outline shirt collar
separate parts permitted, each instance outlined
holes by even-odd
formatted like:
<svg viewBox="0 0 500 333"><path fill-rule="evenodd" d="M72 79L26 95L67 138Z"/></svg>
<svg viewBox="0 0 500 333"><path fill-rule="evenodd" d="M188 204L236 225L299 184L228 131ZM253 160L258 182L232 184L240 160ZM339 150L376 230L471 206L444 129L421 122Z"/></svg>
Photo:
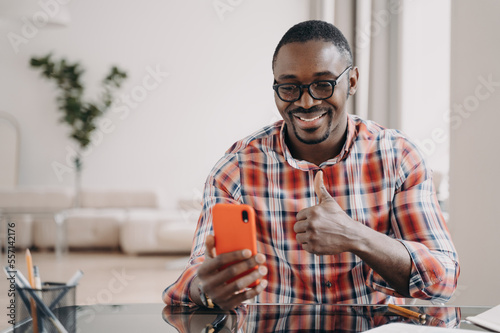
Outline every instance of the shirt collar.
<svg viewBox="0 0 500 333"><path fill-rule="evenodd" d="M352 118L348 113L347 117L348 119L347 126L347 136L346 141L340 153L335 157L322 163L319 167L325 167L323 166L333 165L346 158L347 158L353 143L357 135L357 131L356 124ZM283 154L287 162L294 168L299 169L305 171L313 170L317 170L318 166L310 162L303 160L298 160L294 158L291 154L289 149L285 142L286 134L286 124L283 120L280 131L280 143L282 148Z"/></svg>

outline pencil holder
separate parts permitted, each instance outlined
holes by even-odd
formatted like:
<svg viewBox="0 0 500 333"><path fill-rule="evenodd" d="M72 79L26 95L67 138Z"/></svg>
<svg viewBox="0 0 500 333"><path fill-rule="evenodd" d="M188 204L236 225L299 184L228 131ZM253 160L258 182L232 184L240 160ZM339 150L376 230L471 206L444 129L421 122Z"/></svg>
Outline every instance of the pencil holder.
<svg viewBox="0 0 500 333"><path fill-rule="evenodd" d="M16 310L15 315L15 319L14 332L36 332L36 326L39 332L56 333L67 331L68 332L76 332L76 310L75 306L76 294L76 286L69 286L63 283L45 282L40 290L29 288L16 288L15 305ZM33 294L39 297L38 303L34 298Z"/></svg>

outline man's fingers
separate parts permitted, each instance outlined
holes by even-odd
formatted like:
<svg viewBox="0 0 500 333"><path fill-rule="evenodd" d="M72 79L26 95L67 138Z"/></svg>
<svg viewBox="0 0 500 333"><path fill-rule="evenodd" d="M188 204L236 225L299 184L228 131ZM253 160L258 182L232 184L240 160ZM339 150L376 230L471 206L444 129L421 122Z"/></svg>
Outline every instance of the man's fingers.
<svg viewBox="0 0 500 333"><path fill-rule="evenodd" d="M231 309L239 305L248 298L243 290L256 281L261 280L268 272L268 268L262 265L265 263L265 256L260 254L245 260L231 265L210 275L204 275L205 265L198 270L198 278L203 281L203 290L206 292L207 296L211 298L215 304L224 309ZM256 293L253 297L262 291L263 287L260 284L253 288ZM237 276L249 271L250 272L234 281L226 282ZM217 261L222 257L230 258L230 256L221 255L210 261L213 262ZM224 259L219 262L225 262Z"/></svg>
<svg viewBox="0 0 500 333"><path fill-rule="evenodd" d="M242 274L255 268L258 268L252 272L244 277L242 281L238 282L241 278L228 284L229 285L234 282L244 283L249 280L247 285L239 285L235 291L241 290L249 284L256 280L260 277L259 273L260 273L262 269L265 269L265 274L267 274L267 269L263 266L259 266L265 262L265 258L261 253L253 258L233 264L221 271L221 273L217 277L217 279L213 281L218 284L223 284L232 279Z"/></svg>
<svg viewBox="0 0 500 333"><path fill-rule="evenodd" d="M208 261L205 261L198 271L198 275L206 276L207 275L211 275L215 273L225 265L232 263L242 261L251 258L252 254L250 250L246 249L246 250L230 252L221 254L212 259Z"/></svg>
<svg viewBox="0 0 500 333"><path fill-rule="evenodd" d="M296 220L299 221L305 220L307 219L309 214L309 209L310 211L311 207L307 208L305 208L298 212L296 216Z"/></svg>
<svg viewBox="0 0 500 333"><path fill-rule="evenodd" d="M306 233L297 233L296 235L296 239L299 244L303 244L307 243L307 237Z"/></svg>
<svg viewBox="0 0 500 333"><path fill-rule="evenodd" d="M240 294L243 296L243 300L240 301L240 303L248 299L251 299L258 295L267 287L268 283L268 281L264 279L262 279L258 285L253 288L250 289Z"/></svg>
<svg viewBox="0 0 500 333"><path fill-rule="evenodd" d="M239 293L246 288L256 281L262 279L268 273L268 269L264 266L260 266L255 270L240 278L225 285L221 288L214 292L212 295L214 302L218 299L227 299L231 297L235 294Z"/></svg>
<svg viewBox="0 0 500 333"><path fill-rule="evenodd" d="M208 235L206 238L205 245L206 249L205 254L210 258L214 258L216 257L215 246L215 239L213 235Z"/></svg>
<svg viewBox="0 0 500 333"><path fill-rule="evenodd" d="M302 243L304 244L301 244L303 250L310 253L314 253L315 255L315 252L313 252L311 244L307 243Z"/></svg>
<svg viewBox="0 0 500 333"><path fill-rule="evenodd" d="M295 233L301 233L306 232L308 223L304 221L297 221L294 225L294 229Z"/></svg>
<svg viewBox="0 0 500 333"><path fill-rule="evenodd" d="M267 268L263 268L261 265L265 263L265 257L262 253L249 258L247 257L252 255L250 250L247 251L243 250L219 255L219 256L204 263L198 270L198 276L203 285L203 289L211 292L208 293L215 301L217 295L223 295L219 298L226 299L228 298L227 286L231 284L226 282L241 274L251 270L256 267L259 269L253 272L258 275L251 277L245 277L252 280L247 281L249 285L254 281L260 278L260 274L262 269L266 270L264 275L267 274ZM240 290L246 286L238 286ZM236 289L231 292L237 291ZM246 281L245 279L242 283Z"/></svg>
<svg viewBox="0 0 500 333"><path fill-rule="evenodd" d="M243 292L237 294L233 294L225 301L220 304L215 303L224 310L229 310L233 309L238 306L243 302L249 299L251 299L258 295L266 288L268 284L267 280L262 279L258 285L253 288L247 290Z"/></svg>

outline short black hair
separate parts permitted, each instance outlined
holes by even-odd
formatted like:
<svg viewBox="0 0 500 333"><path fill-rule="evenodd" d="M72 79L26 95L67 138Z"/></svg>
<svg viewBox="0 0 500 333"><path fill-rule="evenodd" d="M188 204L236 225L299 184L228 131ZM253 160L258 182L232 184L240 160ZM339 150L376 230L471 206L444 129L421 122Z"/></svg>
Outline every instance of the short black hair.
<svg viewBox="0 0 500 333"><path fill-rule="evenodd" d="M309 20L297 24L290 28L283 36L276 48L273 57L272 66L274 71L274 67L277 55L282 46L290 43L297 42L302 43L313 40L319 40L333 43L337 48L341 54L343 54L347 61L348 65L352 65L352 53L348 41L339 29L330 23L318 20Z"/></svg>

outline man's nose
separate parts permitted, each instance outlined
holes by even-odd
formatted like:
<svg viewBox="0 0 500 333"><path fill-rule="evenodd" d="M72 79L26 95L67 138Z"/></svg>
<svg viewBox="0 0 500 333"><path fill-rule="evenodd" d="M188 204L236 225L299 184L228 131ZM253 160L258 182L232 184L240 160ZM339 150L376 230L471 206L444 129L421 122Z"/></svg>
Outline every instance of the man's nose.
<svg viewBox="0 0 500 333"><path fill-rule="evenodd" d="M310 94L308 89L306 88L302 88L304 89L302 95L300 99L294 102L295 105L301 107L305 109L308 109L314 106L318 105L322 103L322 100L318 100L313 98Z"/></svg>

